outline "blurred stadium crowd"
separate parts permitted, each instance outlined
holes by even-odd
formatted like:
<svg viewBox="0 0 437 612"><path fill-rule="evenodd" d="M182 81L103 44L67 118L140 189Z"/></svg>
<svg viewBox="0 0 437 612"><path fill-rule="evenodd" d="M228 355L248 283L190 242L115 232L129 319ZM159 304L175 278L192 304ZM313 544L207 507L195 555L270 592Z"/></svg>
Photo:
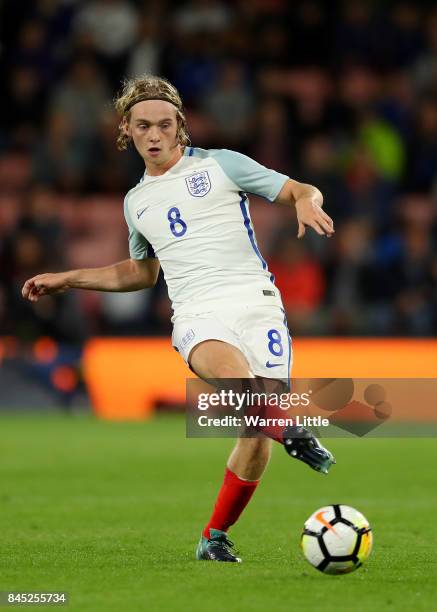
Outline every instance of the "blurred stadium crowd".
<svg viewBox="0 0 437 612"><path fill-rule="evenodd" d="M187 2L110 0L35 0L31 2L0 1L1 54L0 61L3 89L0 118L0 333L31 340L45 334L64 342L79 342L94 334L169 334L171 309L162 279L154 290L120 295L77 291L33 304L22 301L20 290L25 279L45 271L105 265L127 257L127 231L122 212L123 194L141 178L143 164L133 151L121 154L115 147L118 120L110 103L123 77L149 72L167 76L181 91L186 107L193 146L236 149L298 180L315 184L324 192L327 212L336 220L336 236L329 241L309 234L299 242L293 213L251 197L251 210L260 248L276 276L286 307L293 335L434 335L437 325L436 199L437 195L437 8L422 2L331 2L271 0L192 0Z"/></svg>

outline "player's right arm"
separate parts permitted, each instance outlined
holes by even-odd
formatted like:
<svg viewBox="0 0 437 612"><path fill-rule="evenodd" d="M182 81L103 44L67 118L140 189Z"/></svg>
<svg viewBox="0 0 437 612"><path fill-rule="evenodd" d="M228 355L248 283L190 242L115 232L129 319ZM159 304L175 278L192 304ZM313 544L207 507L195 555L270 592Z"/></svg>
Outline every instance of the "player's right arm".
<svg viewBox="0 0 437 612"><path fill-rule="evenodd" d="M51 273L41 274L27 280L23 285L22 294L25 299L35 302L44 295L62 293L71 288L77 288L113 292L121 292L134 291L151 287L156 284L160 267L158 259L151 257L143 259L127 259L109 266L97 268L73 270L59 273Z"/></svg>

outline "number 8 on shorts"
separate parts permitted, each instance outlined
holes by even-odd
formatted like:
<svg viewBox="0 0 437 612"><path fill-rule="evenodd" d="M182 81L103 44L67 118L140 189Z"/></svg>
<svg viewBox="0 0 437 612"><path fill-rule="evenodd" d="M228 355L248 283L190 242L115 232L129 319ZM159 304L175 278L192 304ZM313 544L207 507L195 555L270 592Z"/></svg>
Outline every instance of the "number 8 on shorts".
<svg viewBox="0 0 437 612"><path fill-rule="evenodd" d="M268 347L271 354L278 357L283 355L283 347L282 342L281 335L278 330L274 329L270 329L267 334L269 340Z"/></svg>

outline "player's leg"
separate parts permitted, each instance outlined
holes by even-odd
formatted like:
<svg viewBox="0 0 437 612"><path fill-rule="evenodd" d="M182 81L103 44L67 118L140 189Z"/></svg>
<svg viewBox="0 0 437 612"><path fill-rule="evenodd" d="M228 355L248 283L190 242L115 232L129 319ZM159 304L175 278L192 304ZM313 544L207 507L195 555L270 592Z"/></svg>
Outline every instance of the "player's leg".
<svg viewBox="0 0 437 612"><path fill-rule="evenodd" d="M295 431L289 433L294 437L288 437L282 427L274 426L258 429L267 437L243 438L239 439L228 461L223 482L211 517L203 532L197 553L198 558L231 561L239 560L229 550L229 541L226 536L227 529L235 523L250 500L257 486L270 457L271 447L271 438L283 444L287 450L297 448L297 452L290 452L291 456L300 459L315 469L324 469L324 463L330 453L321 447L313 435L305 430L305 438L294 439ZM206 340L196 345L190 352L189 361L193 370L203 379L251 379L255 381L253 373L246 358L241 351L231 344L215 340ZM249 406L246 411L282 421L284 415L281 410L273 406ZM281 382L264 378L265 389L283 389Z"/></svg>
<svg viewBox="0 0 437 612"><path fill-rule="evenodd" d="M272 439L263 437L255 438L239 438L228 459L227 466L230 470L241 478L248 481L259 481L265 471L271 455Z"/></svg>
<svg viewBox="0 0 437 612"><path fill-rule="evenodd" d="M281 307L259 306L251 306L240 312L233 321L233 329L237 334L253 373L260 378L264 385L276 384L277 388L272 389L270 395L279 396L289 389L290 383L289 378L292 360L291 339L284 311ZM275 424L266 426L261 429L262 433L283 444L286 451L290 456L302 461L318 472L326 474L335 460L331 452L323 447L314 435L303 427L293 426L282 429L279 425L284 414L277 406L270 403L257 412ZM254 414L256 406L248 409ZM273 372L276 380L269 379Z"/></svg>
<svg viewBox="0 0 437 612"><path fill-rule="evenodd" d="M225 342L214 340L207 340L194 347L189 357L190 364L195 373L204 380L219 379L247 379L255 378L243 353L235 347ZM270 458L271 450L271 439L264 437L257 437L253 438L239 438L229 458L227 465L237 476L247 481L254 481L260 479Z"/></svg>
<svg viewBox="0 0 437 612"><path fill-rule="evenodd" d="M271 439L263 437L257 438L239 438L228 460L225 472L225 476L210 519L203 531L197 551L197 559L227 561L234 562L240 560L231 551L231 544L227 536L228 529L236 522L251 498L269 461L271 450ZM193 370L203 379L254 378L249 365L242 352L230 344L214 340L208 340L197 345L191 352L189 360Z"/></svg>
<svg viewBox="0 0 437 612"><path fill-rule="evenodd" d="M234 379L243 380L249 391L253 391L253 387L260 391L258 383L262 383L262 390L277 397L287 390L286 380L288 379L291 360L291 343L288 341L288 350L285 349L284 337L288 336L288 330L283 312L278 307L274 313L271 308L251 308L242 314L242 324L238 326L244 346L245 354L232 344L225 341L207 340L198 343L191 351L187 359L198 376L206 380L216 379ZM285 413L276 405L270 403L246 406L246 414L255 416L268 424L256 428L257 432L282 444L289 455L305 463L315 470L326 474L335 460L331 453L323 447L311 432L302 427L292 426L285 428L281 426ZM253 445L257 452L265 446L265 437L255 438L255 442L241 442L236 448L234 458L244 465L244 469L253 470L253 462L245 460L245 451L249 452ZM271 379L271 357L280 358L281 363L275 363L276 371L280 377L276 379ZM254 370L258 378L255 384ZM246 478L242 471L238 476ZM261 465L260 475L264 469ZM264 345L265 353L261 351Z"/></svg>
<svg viewBox="0 0 437 612"><path fill-rule="evenodd" d="M236 311L226 312L222 318L219 312L211 316L181 317L175 321L173 335L173 345L201 378L207 379L254 379L253 368L259 366L256 358L247 351L247 341L252 344L254 351L264 344L264 322L257 337L242 338L241 331L243 327L256 330L262 322L257 319L262 315L269 316L265 312L246 308L243 312ZM229 561L238 560L229 551L225 530L237 520L252 496L270 456L271 441L264 437L246 438L239 440L230 458L225 474L225 478L210 522L204 530L210 539L203 538L204 543L219 537L222 547L221 551L213 551L214 556L204 556L205 550L198 550L198 558L214 558ZM320 467L320 457L314 457L313 449L308 455L303 453L312 445L312 435L298 455L290 454L302 460L315 469ZM265 415L265 407L248 407L252 414L261 412L261 416L271 416L282 419L284 415L280 409L268 408L269 414ZM281 430L264 428L259 431L283 444L288 443ZM283 374L282 378L288 378L291 352L286 363L282 364ZM278 352L275 342L279 339L276 335L269 334L268 344L272 343L273 353ZM232 325L233 321L242 315L243 325ZM272 372L263 364L268 379ZM223 528L217 530L212 525ZM277 367L274 373L279 373ZM257 374L263 376L258 370Z"/></svg>

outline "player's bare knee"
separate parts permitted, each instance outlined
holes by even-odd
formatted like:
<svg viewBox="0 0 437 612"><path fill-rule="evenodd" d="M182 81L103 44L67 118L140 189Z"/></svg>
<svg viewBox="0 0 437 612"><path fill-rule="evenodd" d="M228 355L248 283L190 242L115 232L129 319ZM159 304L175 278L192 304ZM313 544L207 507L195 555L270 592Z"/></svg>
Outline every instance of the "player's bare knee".
<svg viewBox="0 0 437 612"><path fill-rule="evenodd" d="M246 378L250 378L250 373L249 368L245 368L238 364L239 365L229 362L223 362L217 364L215 368L215 376L220 379Z"/></svg>

